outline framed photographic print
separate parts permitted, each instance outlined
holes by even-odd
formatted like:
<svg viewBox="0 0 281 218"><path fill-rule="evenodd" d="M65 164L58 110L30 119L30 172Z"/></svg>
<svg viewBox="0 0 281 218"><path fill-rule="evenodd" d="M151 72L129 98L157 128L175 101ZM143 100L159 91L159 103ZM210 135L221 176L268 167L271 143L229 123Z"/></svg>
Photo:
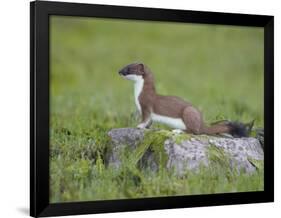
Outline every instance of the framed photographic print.
<svg viewBox="0 0 281 218"><path fill-rule="evenodd" d="M35 1L30 4L31 102L30 208L30 216L48 216L176 208L266 202L273 202L273 175L273 69L273 16L222 13L133 7Z"/></svg>

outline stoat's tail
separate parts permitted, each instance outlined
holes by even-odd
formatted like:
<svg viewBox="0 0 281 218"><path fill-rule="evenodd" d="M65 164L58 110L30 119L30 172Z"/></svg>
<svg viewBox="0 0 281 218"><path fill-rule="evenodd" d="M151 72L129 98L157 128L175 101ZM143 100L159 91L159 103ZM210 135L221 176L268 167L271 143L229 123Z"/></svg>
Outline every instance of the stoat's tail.
<svg viewBox="0 0 281 218"><path fill-rule="evenodd" d="M226 133L230 134L234 137L245 137L249 136L250 133L254 123L254 120L251 122L247 124L239 123L241 122L235 122L227 121L223 120L225 121L220 121L212 124L212 125L208 127L204 127L203 132L203 133L211 135L213 134Z"/></svg>

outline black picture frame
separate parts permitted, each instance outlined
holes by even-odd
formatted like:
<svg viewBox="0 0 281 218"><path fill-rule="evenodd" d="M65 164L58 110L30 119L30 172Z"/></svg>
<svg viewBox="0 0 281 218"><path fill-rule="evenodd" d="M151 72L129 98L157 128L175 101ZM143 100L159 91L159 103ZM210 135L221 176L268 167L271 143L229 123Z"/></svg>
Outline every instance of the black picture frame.
<svg viewBox="0 0 281 218"><path fill-rule="evenodd" d="M42 1L30 2L30 115L30 215L34 217L97 213L129 211L162 209L237 204L268 202L274 201L274 129L274 91L273 83L274 71L274 16L237 14L178 10L101 5L73 3L52 2ZM112 200L85 202L61 203L49 204L49 80L49 15L75 16L107 18L178 22L248 26L264 27L264 103L265 107L264 114L265 134L264 163L265 167L264 178L264 191L202 195L161 197L138 199Z"/></svg>

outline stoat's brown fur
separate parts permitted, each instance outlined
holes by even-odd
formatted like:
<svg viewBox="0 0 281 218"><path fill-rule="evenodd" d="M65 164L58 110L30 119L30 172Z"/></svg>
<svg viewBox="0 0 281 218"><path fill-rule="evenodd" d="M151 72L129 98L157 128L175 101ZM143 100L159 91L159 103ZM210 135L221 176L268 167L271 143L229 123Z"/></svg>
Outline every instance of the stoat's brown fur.
<svg viewBox="0 0 281 218"><path fill-rule="evenodd" d="M135 82L135 98L136 104L142 116L142 122L137 126L140 128L146 128L150 126L153 121L160 122L168 125L175 129L179 129L188 133L199 134L209 134L228 133L238 137L247 136L253 125L253 123L244 125L244 124L226 121L217 122L211 126L204 125L202 113L189 102L185 101L178 97L174 96L165 96L157 94L155 88L153 75L152 74L148 67L141 63L134 63L126 66L118 72L119 74L126 78Z"/></svg>

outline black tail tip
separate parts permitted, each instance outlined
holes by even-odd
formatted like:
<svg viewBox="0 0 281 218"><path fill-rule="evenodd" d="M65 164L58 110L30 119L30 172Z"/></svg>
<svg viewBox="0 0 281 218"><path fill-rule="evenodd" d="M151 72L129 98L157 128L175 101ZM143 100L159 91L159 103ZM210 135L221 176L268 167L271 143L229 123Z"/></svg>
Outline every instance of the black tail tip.
<svg viewBox="0 0 281 218"><path fill-rule="evenodd" d="M240 122L228 122L228 124L227 124L230 128L230 134L234 137L249 137L254 124L254 120L250 122L245 124Z"/></svg>

